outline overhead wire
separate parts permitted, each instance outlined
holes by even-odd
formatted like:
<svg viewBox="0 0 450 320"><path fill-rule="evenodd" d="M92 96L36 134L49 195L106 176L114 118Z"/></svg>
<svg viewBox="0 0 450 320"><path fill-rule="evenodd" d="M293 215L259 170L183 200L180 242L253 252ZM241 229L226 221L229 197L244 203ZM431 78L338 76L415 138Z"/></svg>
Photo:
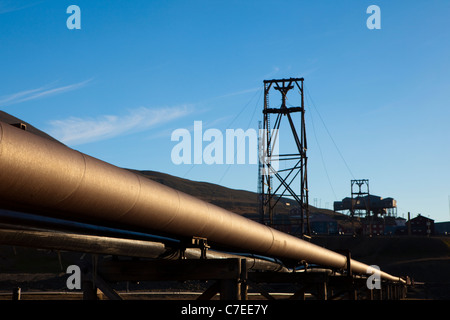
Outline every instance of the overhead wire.
<svg viewBox="0 0 450 320"><path fill-rule="evenodd" d="M258 98L258 100L253 111L252 117L251 118L247 126L247 131L250 126L256 112L257 106L261 97L262 91L262 89L259 89L255 91L255 93L249 100L245 105L235 116L228 125L227 129L228 128L230 128L232 124L236 121L247 108L258 93L259 92L260 94ZM194 168L196 164L193 163L183 176L184 179L190 171ZM225 171L225 172L220 179L218 183L220 183L223 179L227 172L228 172L230 165L228 165L228 166Z"/></svg>
<svg viewBox="0 0 450 320"><path fill-rule="evenodd" d="M314 135L318 148L322 163L324 170L325 173L332 192L334 196L334 199L337 199L337 197L334 189L325 163L323 154L322 149L319 142L316 131L313 117L312 113L309 113L309 114L311 118L311 122ZM306 99L309 101L309 100L307 97Z"/></svg>
<svg viewBox="0 0 450 320"><path fill-rule="evenodd" d="M347 162L341 152L334 139L324 121L320 113L316 107L314 101L311 96L311 95L306 87L305 86L305 91L311 102L311 104L318 115L324 127L335 147L343 162L353 179L355 179L354 175Z"/></svg>
<svg viewBox="0 0 450 320"><path fill-rule="evenodd" d="M258 92L260 93L257 100L251 117L247 125L246 131L248 130L252 122L256 112L258 106L260 101L263 90L261 89L257 91L256 92L249 101L244 108L245 109L250 103L254 98ZM231 166L231 164L228 164L226 169L225 170L225 171L221 177L218 182L219 185L228 172ZM234 120L230 123L229 128L233 122L241 115L243 110L241 110L241 112L233 119ZM238 147L241 142L242 144L242 140L245 139L245 134L240 141L239 141L237 145Z"/></svg>

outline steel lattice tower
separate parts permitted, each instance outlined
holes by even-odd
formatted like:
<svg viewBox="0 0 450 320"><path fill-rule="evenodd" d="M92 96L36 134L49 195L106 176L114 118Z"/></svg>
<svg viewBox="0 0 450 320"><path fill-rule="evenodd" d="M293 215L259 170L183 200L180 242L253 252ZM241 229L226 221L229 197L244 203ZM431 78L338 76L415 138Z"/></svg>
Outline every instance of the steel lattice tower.
<svg viewBox="0 0 450 320"><path fill-rule="evenodd" d="M277 205L281 205L280 199L289 199L293 201L293 212L300 214L300 235L305 234L305 219L306 221L306 234L310 235L307 171L307 145L305 125L305 116L303 78L290 78L275 80L264 80L264 92L263 129L260 135L261 143L259 149L260 163L259 170L261 170L259 192L260 190L260 218L262 222L273 226ZM300 101L300 106L287 106L288 94L294 88L298 89ZM269 94L273 88L281 94L281 105L277 107L269 107ZM287 119L288 125L288 130L280 131L283 119ZM270 122L270 114L277 115L272 128ZM292 145L287 144L288 138L293 138ZM282 152L281 148L287 149L291 147L290 152ZM300 115L300 120L294 119L295 114Z"/></svg>
<svg viewBox="0 0 450 320"><path fill-rule="evenodd" d="M365 207L365 214L368 219L370 216L370 202L369 179L355 179L351 181L351 206L350 213L353 231L355 233L354 227L354 223L355 215L361 217L363 213L361 209L354 208L358 206L363 202ZM370 229L370 235L371 233L371 225L369 225ZM359 188L356 190L356 186Z"/></svg>
<svg viewBox="0 0 450 320"><path fill-rule="evenodd" d="M355 209L356 205L363 201L365 205L365 213L366 217L370 217L370 200L369 183L369 179L355 179L351 181L351 208L350 212L352 220L356 214L360 217L363 215L360 208L359 210ZM356 191L356 186L358 187Z"/></svg>

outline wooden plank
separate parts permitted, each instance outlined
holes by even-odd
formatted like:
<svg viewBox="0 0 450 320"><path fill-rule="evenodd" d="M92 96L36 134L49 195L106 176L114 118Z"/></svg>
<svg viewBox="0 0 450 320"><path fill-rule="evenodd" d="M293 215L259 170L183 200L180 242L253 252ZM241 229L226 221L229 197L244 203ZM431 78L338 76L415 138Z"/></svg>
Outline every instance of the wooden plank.
<svg viewBox="0 0 450 320"><path fill-rule="evenodd" d="M275 300L275 298L268 293L263 287L256 283L251 283L250 286L252 288L255 290L268 300Z"/></svg>
<svg viewBox="0 0 450 320"><path fill-rule="evenodd" d="M212 285L204 292L196 299L198 300L209 300L213 298L220 290L220 285L218 281L217 281Z"/></svg>
<svg viewBox="0 0 450 320"><path fill-rule="evenodd" d="M123 300L121 296L104 280L98 274L95 278L95 282L94 282L97 288L101 290L106 297L110 300Z"/></svg>
<svg viewBox="0 0 450 320"><path fill-rule="evenodd" d="M292 295L289 299L292 300L305 300L306 298L305 293L306 288L304 287L302 287Z"/></svg>

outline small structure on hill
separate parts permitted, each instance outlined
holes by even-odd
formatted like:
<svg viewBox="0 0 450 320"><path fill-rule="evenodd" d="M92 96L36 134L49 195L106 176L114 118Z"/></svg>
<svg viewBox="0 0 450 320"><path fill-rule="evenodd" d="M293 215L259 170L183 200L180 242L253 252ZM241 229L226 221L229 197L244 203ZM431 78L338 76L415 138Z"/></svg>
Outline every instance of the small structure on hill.
<svg viewBox="0 0 450 320"><path fill-rule="evenodd" d="M391 217L395 218L397 214L397 205L396 200L390 197L386 198L370 194L369 189L369 180L365 179L358 180L351 180L351 197L347 197L340 201L334 201L334 211L348 211L352 221L359 220L362 225L361 233L368 235L378 235L385 234L386 222L385 217ZM355 229L353 233L357 233Z"/></svg>
<svg viewBox="0 0 450 320"><path fill-rule="evenodd" d="M408 231L409 230L411 235L423 235L427 236L434 235L435 231L434 220L421 215L422 214L419 214L414 218L407 222Z"/></svg>

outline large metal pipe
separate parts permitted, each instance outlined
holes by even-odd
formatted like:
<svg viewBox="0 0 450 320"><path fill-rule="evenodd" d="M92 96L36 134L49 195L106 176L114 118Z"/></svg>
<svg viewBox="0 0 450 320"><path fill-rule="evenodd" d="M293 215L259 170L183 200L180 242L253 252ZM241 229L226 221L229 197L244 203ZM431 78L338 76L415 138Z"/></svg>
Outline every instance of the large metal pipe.
<svg viewBox="0 0 450 320"><path fill-rule="evenodd" d="M36 248L63 251L83 252L84 253L158 259L179 259L180 257L182 248L172 247L160 242L141 240L73 233L62 232L55 230L49 230L17 229L17 226L5 225L0 225L0 244L6 245L32 247ZM278 272L287 272L289 270L279 262L250 255L238 255L212 250L206 251L206 259L219 259L238 258L245 259L248 270L258 270ZM200 249L196 248L184 248L184 257L187 259L197 259L201 258L202 253Z"/></svg>
<svg viewBox="0 0 450 320"><path fill-rule="evenodd" d="M38 230L52 230L58 232L67 233L86 234L126 239L141 240L164 243L169 246L179 246L180 240L171 238L158 236L146 233L118 229L66 220L48 217L39 215L1 209L0 210L0 226L5 225L16 226L16 228Z"/></svg>
<svg viewBox="0 0 450 320"><path fill-rule="evenodd" d="M189 244L177 239L163 237L142 233L116 229L35 215L19 212L0 209L0 244L16 246L23 246L63 251L73 251L97 254L108 254L120 256L148 258L180 259L182 254L187 259L198 259L202 257L201 249L189 246ZM249 254L223 252L210 249L206 251L206 259L244 258L248 269L281 272L291 271L281 261L272 258Z"/></svg>
<svg viewBox="0 0 450 320"><path fill-rule="evenodd" d="M221 246L278 258L299 261L303 260L309 263L341 269L346 269L347 261L345 256L258 223L226 210L143 177L137 174L94 158L47 139L35 135L7 124L0 122L0 207L78 221L181 237L190 237L195 236L207 238L209 243ZM352 259L351 266L353 272L364 274L379 271ZM404 281L400 278L381 271L380 277L394 281Z"/></svg>

